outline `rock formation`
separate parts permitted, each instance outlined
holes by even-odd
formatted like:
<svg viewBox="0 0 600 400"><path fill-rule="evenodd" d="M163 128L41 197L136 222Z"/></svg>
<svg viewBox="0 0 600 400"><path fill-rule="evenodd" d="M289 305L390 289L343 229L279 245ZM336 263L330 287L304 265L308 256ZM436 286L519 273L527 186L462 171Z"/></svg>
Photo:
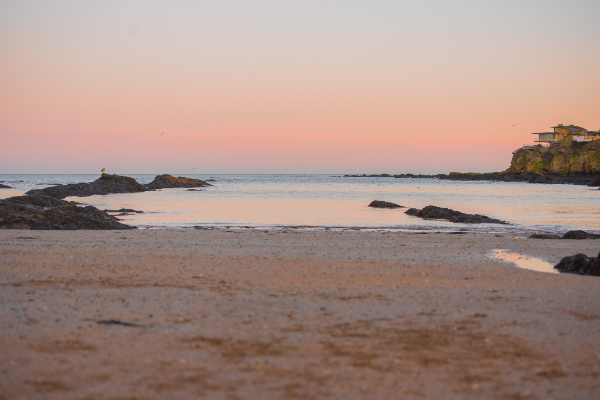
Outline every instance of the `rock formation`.
<svg viewBox="0 0 600 400"><path fill-rule="evenodd" d="M0 229L18 229L51 230L106 229L134 229L136 228L121 223L114 217L103 211L92 206L82 207L78 206L73 202L68 202L55 197L37 194L31 195L26 195L0 200Z"/></svg>
<svg viewBox="0 0 600 400"><path fill-rule="evenodd" d="M141 185L134 179L129 177L117 175L104 174L94 182L63 185L31 190L26 193L32 195L44 195L54 197L58 199L63 199L70 196L82 197L120 193L131 193L142 192L165 188L184 188L191 187L212 186L201 180L182 177L174 177L170 175L159 175L150 183L146 185Z"/></svg>
<svg viewBox="0 0 600 400"><path fill-rule="evenodd" d="M600 276L600 254L596 257L589 257L584 254L577 254L573 256L564 257L554 268L563 273L568 273L584 275Z"/></svg>
<svg viewBox="0 0 600 400"><path fill-rule="evenodd" d="M96 195L102 195L114 193L128 193L143 192L149 190L132 178L123 176L106 174L104 172L101 177L94 181L89 183L83 183L63 185L31 190L25 193L29 195L41 195L50 196L59 199L63 199L70 196L84 197Z"/></svg>
<svg viewBox="0 0 600 400"><path fill-rule="evenodd" d="M156 176L154 180L150 183L145 186L149 189L176 188L189 188L207 186L212 186L206 182L201 180L183 177L175 177L171 175L166 174Z"/></svg>
<svg viewBox="0 0 600 400"><path fill-rule="evenodd" d="M544 147L540 145L536 149L530 150L520 149L514 152L510 167L504 172L511 173L558 174L564 175L571 174L600 174L600 141L597 140L585 143L571 142L566 142L557 147Z"/></svg>
<svg viewBox="0 0 600 400"><path fill-rule="evenodd" d="M12 187L2 184L0 184L0 189L7 188L12 188Z"/></svg>
<svg viewBox="0 0 600 400"><path fill-rule="evenodd" d="M600 235L594 234L580 230L571 230L573 231L569 231L564 234L563 239L600 239Z"/></svg>
<svg viewBox="0 0 600 400"><path fill-rule="evenodd" d="M18 196L0 200L0 229L38 229L49 230L53 229L62 230L85 229L136 229L134 227L123 224L107 212L116 212L120 215L129 215L142 212L130 209L110 210L103 211L91 206L81 207L73 202L69 202L62 200L70 196L85 197L95 195L104 195L114 193L132 193L150 191L160 188L210 186L210 184L200 180L181 177L176 178L170 175L159 175L149 185L141 185L135 179L128 177L103 173L101 177L93 182L53 186L42 189L34 189L29 191L23 196Z"/></svg>
<svg viewBox="0 0 600 400"><path fill-rule="evenodd" d="M507 222L496 219L493 219L483 215L475 214L467 214L453 210L430 205L420 210L413 208L408 209L405 213L409 215L415 216L426 219L444 219L456 223L468 223L472 224L481 223L488 223L507 224Z"/></svg>
<svg viewBox="0 0 600 400"><path fill-rule="evenodd" d="M404 207L394 203L383 201L377 200L373 200L369 205L369 207L378 208L388 208L392 209L399 208L404 208Z"/></svg>
<svg viewBox="0 0 600 400"><path fill-rule="evenodd" d="M355 175L344 175L344 177L395 178L429 178L460 181L485 181L518 182L553 184L571 184L595 186L600 186L600 140L582 143L565 141L558 147L545 147L541 145L534 149L519 149L514 152L509 169L501 172L479 173L469 173L451 172L450 174L422 175L405 174L393 175L386 174L374 175L359 174Z"/></svg>

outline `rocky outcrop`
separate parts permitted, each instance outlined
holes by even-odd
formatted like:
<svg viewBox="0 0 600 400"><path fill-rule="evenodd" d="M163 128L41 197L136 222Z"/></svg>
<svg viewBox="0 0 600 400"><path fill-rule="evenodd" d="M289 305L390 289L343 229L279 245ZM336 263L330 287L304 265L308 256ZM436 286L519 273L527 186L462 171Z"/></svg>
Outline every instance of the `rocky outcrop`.
<svg viewBox="0 0 600 400"><path fill-rule="evenodd" d="M554 268L563 273L568 273L584 275L600 276L600 254L596 257L589 257L584 254L578 254L562 258L561 260Z"/></svg>
<svg viewBox="0 0 600 400"><path fill-rule="evenodd" d="M0 189L8 188L12 188L12 187L2 184L0 184Z"/></svg>
<svg viewBox="0 0 600 400"><path fill-rule="evenodd" d="M136 228L121 223L114 217L103 211L92 206L80 207L73 202L69 202L45 195L30 195L26 195L0 200L0 229L62 230L68 230L91 229L95 230L130 229Z"/></svg>
<svg viewBox="0 0 600 400"><path fill-rule="evenodd" d="M26 194L31 195L43 195L61 199L71 196L84 197L96 195L103 195L115 193L127 193L144 192L149 190L134 179L129 177L117 175L112 175L103 173L99 179L89 183L81 183L55 186L42 189L29 190Z"/></svg>
<svg viewBox="0 0 600 400"><path fill-rule="evenodd" d="M507 224L507 222L496 219L490 218L486 216L477 214L467 214L446 208L443 208L430 205L420 210L415 208L411 208L404 213L426 219L444 219L456 223L467 223L471 224L486 223Z"/></svg>
<svg viewBox="0 0 600 400"><path fill-rule="evenodd" d="M517 182L556 184L571 184L595 186L600 186L600 139L589 142L581 142L566 141L557 147L550 147L538 146L534 149L519 149L514 152L510 166L507 170L501 172L479 173L468 173L452 172L448 174L426 175L401 174L395 175L386 174L372 175L363 174L349 175L343 177L392 178L431 178L460 181L484 181Z"/></svg>
<svg viewBox="0 0 600 400"><path fill-rule="evenodd" d="M374 200L368 205L369 207L378 208L387 208L391 209L400 208L404 208L403 206L390 202L382 201L378 200Z"/></svg>
<svg viewBox="0 0 600 400"><path fill-rule="evenodd" d="M201 180L183 177L175 177L171 175L166 174L156 176L154 180L150 183L144 186L150 189L175 188L189 188L207 186L212 186L206 182Z"/></svg>
<svg viewBox="0 0 600 400"><path fill-rule="evenodd" d="M519 149L514 153L509 169L504 172L516 173L553 174L561 175L574 174L582 174L586 175L595 174L600 174L600 141L597 140L585 143L571 142L566 142L557 147L547 147L539 146L535 149L531 150Z"/></svg>
<svg viewBox="0 0 600 400"><path fill-rule="evenodd" d="M133 193L149 191L164 188L186 188L208 186L212 185L200 180L182 177L174 177L170 175L159 175L150 183L146 185L141 185L134 179L129 177L117 175L112 175L103 173L100 178L92 182L75 184L61 185L39 189L30 190L25 194L50 196L59 199L63 199L70 196L78 197L82 197L120 193Z"/></svg>

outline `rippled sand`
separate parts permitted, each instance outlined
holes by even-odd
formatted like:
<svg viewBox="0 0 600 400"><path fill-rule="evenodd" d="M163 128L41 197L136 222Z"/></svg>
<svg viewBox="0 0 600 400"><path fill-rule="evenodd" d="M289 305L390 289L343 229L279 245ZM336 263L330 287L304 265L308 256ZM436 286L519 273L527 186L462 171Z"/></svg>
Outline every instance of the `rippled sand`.
<svg viewBox="0 0 600 400"><path fill-rule="evenodd" d="M493 249L503 249L556 263L561 257L581 252L595 256L600 248L600 241L530 240L490 234L436 234L245 229L243 230L145 230L121 232L72 232L0 231L0 399L281 399L285 398L372 399L410 398L537 399L591 399L600 397L600 278L523 271L506 262L492 259Z"/></svg>

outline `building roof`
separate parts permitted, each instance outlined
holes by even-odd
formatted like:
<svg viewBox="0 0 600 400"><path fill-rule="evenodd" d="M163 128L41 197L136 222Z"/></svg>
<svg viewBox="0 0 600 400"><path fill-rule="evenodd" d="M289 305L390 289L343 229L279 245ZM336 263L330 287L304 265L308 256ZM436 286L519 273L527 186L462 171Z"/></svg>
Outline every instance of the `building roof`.
<svg viewBox="0 0 600 400"><path fill-rule="evenodd" d="M539 134L537 135L542 134L555 134L555 132L543 132L539 133L531 133L534 134Z"/></svg>
<svg viewBox="0 0 600 400"><path fill-rule="evenodd" d="M565 128L569 130L571 132L578 132L582 130L587 131L585 128L577 126L562 126L558 125L560 126L555 126L551 128Z"/></svg>

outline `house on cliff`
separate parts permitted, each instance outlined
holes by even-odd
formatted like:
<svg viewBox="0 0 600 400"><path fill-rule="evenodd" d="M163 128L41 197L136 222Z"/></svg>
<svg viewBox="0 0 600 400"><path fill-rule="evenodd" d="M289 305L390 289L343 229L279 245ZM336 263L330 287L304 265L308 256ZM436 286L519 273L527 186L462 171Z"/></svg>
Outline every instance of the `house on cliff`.
<svg viewBox="0 0 600 400"><path fill-rule="evenodd" d="M567 142L570 144L572 141L583 142L588 142L594 140L600 140L600 131L590 131L582 127L573 125L564 126L562 123L557 126L552 127L553 132L531 133L539 137L533 140L541 145L552 146L558 146L562 143ZM524 148L529 147L536 147L534 146L525 145Z"/></svg>

